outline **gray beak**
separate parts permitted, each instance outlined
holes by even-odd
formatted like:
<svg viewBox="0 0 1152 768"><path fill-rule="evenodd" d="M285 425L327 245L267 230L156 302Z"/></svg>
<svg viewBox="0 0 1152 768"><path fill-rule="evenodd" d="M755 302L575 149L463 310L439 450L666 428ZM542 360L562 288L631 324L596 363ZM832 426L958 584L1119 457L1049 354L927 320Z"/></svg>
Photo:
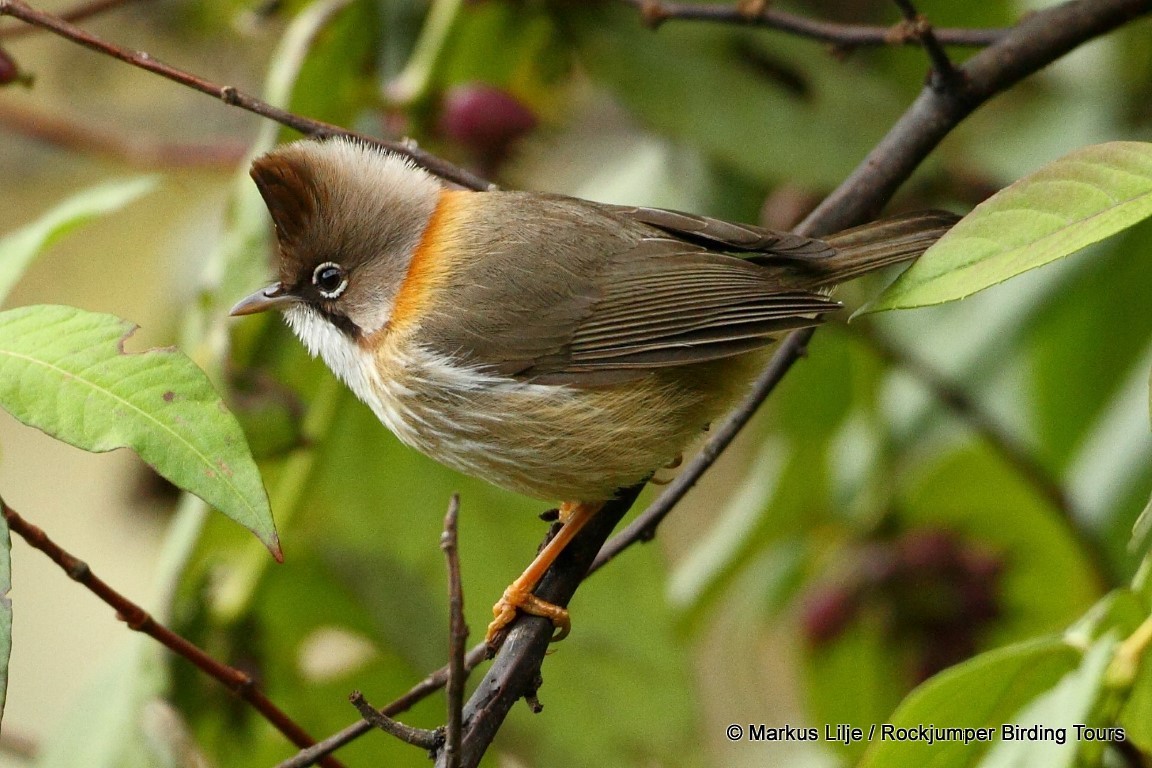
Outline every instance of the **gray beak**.
<svg viewBox="0 0 1152 768"><path fill-rule="evenodd" d="M242 316L282 308L299 301L298 297L287 292L280 283L276 283L255 292L238 302L230 311L230 316Z"/></svg>

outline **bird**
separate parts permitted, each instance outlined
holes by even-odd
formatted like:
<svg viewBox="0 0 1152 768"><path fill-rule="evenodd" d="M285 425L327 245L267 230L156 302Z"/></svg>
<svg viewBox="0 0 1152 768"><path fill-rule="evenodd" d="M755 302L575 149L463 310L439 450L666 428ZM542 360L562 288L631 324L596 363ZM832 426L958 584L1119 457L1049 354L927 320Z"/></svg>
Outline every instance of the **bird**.
<svg viewBox="0 0 1152 768"><path fill-rule="evenodd" d="M789 330L815 325L842 305L828 297L835 284L888 265L916 258L959 218L942 210L891 217L819 239L667 209L608 204L545 192L456 189L400 155L359 140L340 137L283 144L253 161L250 173L272 218L277 242L276 282L249 295L231 309L233 317L277 309L312 356L319 356L402 442L460 472L530 497L559 502L560 530L495 604L486 639L493 644L519 611L551 619L557 641L571 629L567 610L533 595L533 590L562 549L618 490L636 485L671 463L717 419L743 397L774 343Z"/></svg>

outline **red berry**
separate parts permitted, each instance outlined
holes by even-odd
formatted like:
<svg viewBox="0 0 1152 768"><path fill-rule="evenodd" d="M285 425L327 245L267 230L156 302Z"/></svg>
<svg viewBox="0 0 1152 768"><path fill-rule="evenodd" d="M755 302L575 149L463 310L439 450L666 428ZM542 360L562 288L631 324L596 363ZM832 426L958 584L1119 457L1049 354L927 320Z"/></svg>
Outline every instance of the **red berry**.
<svg viewBox="0 0 1152 768"><path fill-rule="evenodd" d="M810 593L803 606L801 619L805 637L811 645L821 645L836 639L844 630L855 615L859 606L859 599L855 590L842 586L824 586Z"/></svg>
<svg viewBox="0 0 1152 768"><path fill-rule="evenodd" d="M949 569L956 563L959 543L953 533L937 529L920 529L907 532L897 541L904 568L911 572L931 572L936 573Z"/></svg>
<svg viewBox="0 0 1152 768"><path fill-rule="evenodd" d="M18 66L13 58L2 48L0 48L0 86L5 86L14 83L23 81L23 77Z"/></svg>
<svg viewBox="0 0 1152 768"><path fill-rule="evenodd" d="M537 123L536 117L530 109L506 91L479 83L455 86L444 97L439 125L441 132L484 159L502 156L512 143L533 129Z"/></svg>

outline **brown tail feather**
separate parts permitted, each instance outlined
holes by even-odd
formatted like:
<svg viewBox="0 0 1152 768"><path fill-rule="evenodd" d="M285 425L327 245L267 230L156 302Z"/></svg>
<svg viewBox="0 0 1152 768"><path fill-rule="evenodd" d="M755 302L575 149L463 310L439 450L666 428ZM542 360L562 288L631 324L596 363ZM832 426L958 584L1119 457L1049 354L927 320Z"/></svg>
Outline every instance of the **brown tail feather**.
<svg viewBox="0 0 1152 768"><path fill-rule="evenodd" d="M906 214L879 220L823 238L837 250L834 255L811 264L828 275L820 284L839 283L888 265L916 258L952 227L960 217L947 211L932 210Z"/></svg>

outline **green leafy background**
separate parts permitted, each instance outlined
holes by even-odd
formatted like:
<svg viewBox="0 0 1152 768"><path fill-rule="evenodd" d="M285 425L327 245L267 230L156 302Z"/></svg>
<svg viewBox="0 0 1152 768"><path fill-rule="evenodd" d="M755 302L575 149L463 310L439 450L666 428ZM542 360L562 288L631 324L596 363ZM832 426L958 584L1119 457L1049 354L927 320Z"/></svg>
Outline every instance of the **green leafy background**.
<svg viewBox="0 0 1152 768"><path fill-rule="evenodd" d="M1145 221L1063 260L957 302L915 311L872 315L827 327L735 448L646 546L634 548L587 584L574 600L575 632L545 660L541 715L517 706L486 764L727 766L796 765L964 765L1015 758L974 746L729 743L726 724L1003 723L1064 706L1097 723L1125 722L1136 745L1148 750L1149 664L1127 679L1110 676L1108 660L1149 614L1149 594L1130 535L1152 481L1148 412L1152 222ZM320 737L354 720L346 693L357 688L376 704L393 699L445 661L448 604L438 534L450 494L462 494L460 541L468 623L477 637L494 599L529 558L543 533L540 505L460 476L404 448L270 317L227 320L227 306L268 278L268 219L236 153L218 168L164 168L160 191L41 247L3 307L61 303L139 323L141 347L175 343L205 370L244 428L266 484L286 560L277 566L254 538L192 498L179 501L130 455L83 456L7 419L0 420L0 494L117 585L219 657L254 673L282 707ZM370 131L388 127L464 164L479 159L439 130L445 92L479 81L514 94L540 122L495 170L501 183L620 202L665 205L780 226L842 179L922 86L926 60L916 49L857 51L841 61L820 46L763 31L671 23L654 34L617 4L477 2L459 5L440 36L424 30L426 4L402 0L283 4L270 15L228 0L193 4L170 14L136 4L91 23L92 29L313 116ZM271 766L293 753L280 736L212 681L120 628L105 608L19 545L13 550L14 652L4 731L37 739L46 766L178 765L189 743L219 766ZM1152 140L1152 29L1146 20L1033 78L965 122L904 189L891 210L944 206L965 214L995 191L1088 144ZM823 644L811 640L811 599L861 577L867 558L927 529L996 559L995 616L979 624L968 659L919 686L911 669L931 643L889 631L907 596L874 600ZM258 152L292 137L202 97L41 38L10 45L38 82L22 99L151 140L200 142ZM78 188L134 173L123 158L71 152L8 135L0 145L0 231L10 234L39 221ZM1070 514L1061 511L912 371L881 354L878 336L964 391L1068 493ZM938 25L1007 25L1020 9L1004 1L962 5L935 0L917 4ZM340 753L348 765L417 764L424 756L376 733ZM794 7L816 17L896 21L890 4L861 2L842 9L815 2ZM850 310L882 294L883 277L839 290ZM429 728L443 721L443 697L434 696L403 717ZM401 105L386 102L399 75L418 86ZM5 752L0 765L33 764Z"/></svg>

